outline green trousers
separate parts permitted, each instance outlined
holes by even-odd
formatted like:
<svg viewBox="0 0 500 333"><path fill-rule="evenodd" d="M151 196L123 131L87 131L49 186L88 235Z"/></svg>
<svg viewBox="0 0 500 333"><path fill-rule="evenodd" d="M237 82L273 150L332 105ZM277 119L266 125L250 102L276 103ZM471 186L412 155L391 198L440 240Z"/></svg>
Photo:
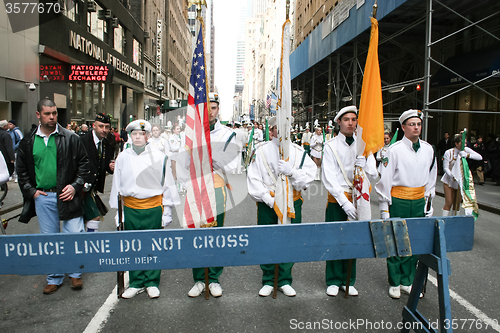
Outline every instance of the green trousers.
<svg viewBox="0 0 500 333"><path fill-rule="evenodd" d="M339 286L346 285L346 280L349 260L352 260L352 263L350 281L349 285L353 286L356 279L356 259L346 259L344 260L334 260L326 261L325 279L327 286L334 285ZM338 203L334 203L328 202L325 214L325 222L343 221L347 221L348 218L347 215Z"/></svg>
<svg viewBox="0 0 500 333"><path fill-rule="evenodd" d="M279 219L274 210L262 202L257 202L257 225L265 225L278 224ZM294 263L280 263L279 268L278 287L292 284L292 275L291 273ZM260 265L263 272L262 285L267 285L274 286L274 277L275 265L273 264ZM294 201L295 217L291 221L291 223L301 223L301 209L303 200L302 198Z"/></svg>
<svg viewBox="0 0 500 333"><path fill-rule="evenodd" d="M224 224L225 213L226 193L226 186L221 188L215 188L216 205L216 209L217 217L216 216L217 223L217 227L222 227ZM219 283L219 278L223 271L223 267L209 267L209 283ZM199 281L204 282L205 280L205 268L193 268L193 278L195 282Z"/></svg>
<svg viewBox="0 0 500 333"><path fill-rule="evenodd" d="M150 209L135 209L127 207L124 207L124 224L125 230L139 230L162 229L162 206L158 206ZM158 287L160 282L161 270L140 270L138 271L129 271L130 287L137 288L148 287L153 286Z"/></svg>
<svg viewBox="0 0 500 333"><path fill-rule="evenodd" d="M308 154L310 154L310 149L311 151L310 145L304 145L302 146L307 153Z"/></svg>
<svg viewBox="0 0 500 333"><path fill-rule="evenodd" d="M387 258L388 281L391 286L395 287L401 285L408 286L412 285L416 269L416 265L418 260L418 256L409 256L407 257L391 257ZM423 217L425 216L424 210L425 206L425 198L414 200L401 199L392 197L392 204L389 208L391 218L400 218Z"/></svg>

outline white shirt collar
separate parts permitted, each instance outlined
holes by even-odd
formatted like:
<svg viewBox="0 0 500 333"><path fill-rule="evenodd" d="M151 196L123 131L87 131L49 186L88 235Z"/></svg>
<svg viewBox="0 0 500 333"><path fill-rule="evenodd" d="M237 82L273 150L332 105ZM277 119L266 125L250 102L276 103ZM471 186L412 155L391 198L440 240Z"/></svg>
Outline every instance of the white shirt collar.
<svg viewBox="0 0 500 333"><path fill-rule="evenodd" d="M48 137L44 134L42 133L40 129L41 125L42 124L39 124L37 129L36 134L37 135L41 137L47 138L56 133L59 133L58 129L58 125L56 123L56 127L55 129Z"/></svg>
<svg viewBox="0 0 500 333"><path fill-rule="evenodd" d="M96 135L94 130L92 130L93 138L96 148L99 142L101 142L101 140L99 140L99 139Z"/></svg>

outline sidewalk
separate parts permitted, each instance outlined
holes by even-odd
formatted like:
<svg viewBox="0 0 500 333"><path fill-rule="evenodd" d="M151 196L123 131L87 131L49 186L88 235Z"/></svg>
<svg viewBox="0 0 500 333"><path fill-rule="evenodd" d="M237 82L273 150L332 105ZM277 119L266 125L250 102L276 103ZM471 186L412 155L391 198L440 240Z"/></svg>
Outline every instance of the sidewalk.
<svg viewBox="0 0 500 333"><path fill-rule="evenodd" d="M13 180L7 182L8 190L7 196L6 197L3 202L2 209L2 211L9 210L9 208L17 206L23 203L22 195L18 184Z"/></svg>
<svg viewBox="0 0 500 333"><path fill-rule="evenodd" d="M485 181L484 185L478 185L478 181L475 177L474 182L475 180L475 188L479 209L491 212L496 214L500 214L500 186L496 186L495 182L489 181ZM441 181L441 175L438 175L438 180L436 183L436 195L444 197L443 189L443 185Z"/></svg>

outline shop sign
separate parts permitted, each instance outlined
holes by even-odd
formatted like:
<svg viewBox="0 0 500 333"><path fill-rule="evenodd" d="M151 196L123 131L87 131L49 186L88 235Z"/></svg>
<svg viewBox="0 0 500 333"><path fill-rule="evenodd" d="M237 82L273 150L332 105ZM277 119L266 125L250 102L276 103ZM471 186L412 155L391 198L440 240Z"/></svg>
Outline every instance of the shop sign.
<svg viewBox="0 0 500 333"><path fill-rule="evenodd" d="M73 48L90 56L102 63L113 66L116 70L124 74L141 83L144 83L144 74L134 68L130 65L122 61L118 58L107 52L103 49L88 39L84 37L73 31L70 31L70 38L69 45Z"/></svg>
<svg viewBox="0 0 500 333"><path fill-rule="evenodd" d="M67 69L65 65L60 64L57 64L53 65L40 65L39 68L39 79L43 82L48 81L52 82L53 81L65 81L66 79L66 73L67 73L66 69Z"/></svg>
<svg viewBox="0 0 500 333"><path fill-rule="evenodd" d="M68 77L68 81L73 82L95 82L112 83L112 65L105 65L71 64Z"/></svg>

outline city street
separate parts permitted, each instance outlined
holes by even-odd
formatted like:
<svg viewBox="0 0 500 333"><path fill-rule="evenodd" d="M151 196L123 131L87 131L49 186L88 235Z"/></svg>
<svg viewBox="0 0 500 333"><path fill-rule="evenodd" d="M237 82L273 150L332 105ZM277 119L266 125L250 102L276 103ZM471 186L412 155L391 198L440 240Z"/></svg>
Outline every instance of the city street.
<svg viewBox="0 0 500 333"><path fill-rule="evenodd" d="M261 269L257 266L226 267L220 280L224 292L222 297L205 300L203 296L191 299L186 295L193 284L191 269L163 271L160 287L161 295L160 299L150 300L145 292L132 299L115 301L116 273L89 273L83 275L84 290L73 291L67 279L55 294L43 295L42 290L46 283L45 276L22 276L0 275L0 332L140 332L148 331L165 332L286 332L290 331L341 332L397 332L396 326L401 319L402 310L408 298L405 294L398 300L389 299L385 259L363 259L357 261L357 280L355 285L360 296L345 299L342 290L336 298L325 295L324 262L307 262L294 264L293 284L298 296L289 298L279 291L277 299L259 297L258 292L261 286ZM482 210L476 223L473 252L449 253L452 271L450 278L451 307L456 332L500 332L500 326L491 327L490 319L498 323L500 303L497 278L500 272L497 259L500 255L500 225L498 215ZM230 183L234 186L233 197L236 207L227 212L224 226L244 226L256 224L256 204L247 194L245 175L230 175ZM303 223L323 222L327 190L316 180L304 194ZM439 318L437 287L433 272L429 278L426 295L419 303L419 311L433 323ZM39 233L36 218L26 225L14 219L9 222L7 234ZM4 207L17 203L21 198L17 184L9 182L9 192ZM114 231L114 211L109 211L99 231ZM437 195L434 202L434 211L438 216L445 200ZM373 218L378 218L378 205L374 194L372 201ZM108 192L101 197L107 202L112 180L108 175L106 186ZM169 229L180 228L176 216ZM20 212L18 210L1 217L6 218Z"/></svg>

